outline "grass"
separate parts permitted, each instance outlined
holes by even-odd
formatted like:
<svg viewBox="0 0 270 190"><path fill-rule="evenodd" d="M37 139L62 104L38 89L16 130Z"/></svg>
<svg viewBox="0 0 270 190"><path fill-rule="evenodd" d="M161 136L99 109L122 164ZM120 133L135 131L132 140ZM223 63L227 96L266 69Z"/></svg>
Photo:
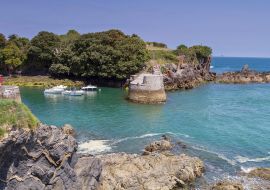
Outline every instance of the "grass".
<svg viewBox="0 0 270 190"><path fill-rule="evenodd" d="M15 126L13 127L23 128L27 128L32 130L36 128L38 125L39 121L31 112L28 107L21 103L16 102L16 101L4 99L0 99L0 137L4 135L6 131L6 127Z"/></svg>
<svg viewBox="0 0 270 190"><path fill-rule="evenodd" d="M55 79L48 76L15 76L13 77L6 77L4 81L3 85L11 85L29 87L50 87L59 85L72 86L82 86L84 82L80 81L74 81L67 79Z"/></svg>
<svg viewBox="0 0 270 190"><path fill-rule="evenodd" d="M166 50L158 49L160 50L148 50L149 52L149 54L151 58L151 60L153 60L157 63L163 65L161 64L172 63L177 63L178 61L177 55L172 52L174 51Z"/></svg>

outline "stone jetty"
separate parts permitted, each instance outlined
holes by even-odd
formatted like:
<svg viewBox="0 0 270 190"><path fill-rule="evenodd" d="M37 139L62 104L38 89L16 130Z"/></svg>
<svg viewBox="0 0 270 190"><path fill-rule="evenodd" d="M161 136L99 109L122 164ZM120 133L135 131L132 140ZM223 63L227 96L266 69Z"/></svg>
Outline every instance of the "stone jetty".
<svg viewBox="0 0 270 190"><path fill-rule="evenodd" d="M132 75L130 79L129 86L129 90L128 99L133 102L149 104L162 103L166 101L166 95L164 87L163 79L163 75L161 73L158 66L157 68L156 66L153 73L144 73L136 75Z"/></svg>
<svg viewBox="0 0 270 190"><path fill-rule="evenodd" d="M20 91L18 86L7 86L3 85L1 86L0 84L0 99L11 99L15 100L19 102L21 102L21 100Z"/></svg>

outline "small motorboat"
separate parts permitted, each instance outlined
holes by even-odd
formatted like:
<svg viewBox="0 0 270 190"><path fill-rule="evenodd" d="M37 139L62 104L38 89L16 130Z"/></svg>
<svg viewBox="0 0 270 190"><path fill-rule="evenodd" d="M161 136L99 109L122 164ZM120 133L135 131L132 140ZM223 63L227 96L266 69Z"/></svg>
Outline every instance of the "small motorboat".
<svg viewBox="0 0 270 190"><path fill-rule="evenodd" d="M81 88L81 90L86 91L96 91L97 90L97 86L89 85L86 86Z"/></svg>
<svg viewBox="0 0 270 190"><path fill-rule="evenodd" d="M82 96L85 92L82 90L66 90L62 92L63 95L74 96Z"/></svg>
<svg viewBox="0 0 270 190"><path fill-rule="evenodd" d="M45 89L44 93L47 94L62 94L62 93L67 87L68 86L58 85L60 86L56 86L49 89Z"/></svg>

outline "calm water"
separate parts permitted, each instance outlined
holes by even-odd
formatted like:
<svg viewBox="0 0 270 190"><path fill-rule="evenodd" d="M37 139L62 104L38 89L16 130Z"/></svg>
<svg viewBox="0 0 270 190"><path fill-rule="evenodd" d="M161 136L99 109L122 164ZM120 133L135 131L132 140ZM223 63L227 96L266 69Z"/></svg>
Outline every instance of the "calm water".
<svg viewBox="0 0 270 190"><path fill-rule="evenodd" d="M163 105L141 105L130 103L125 100L126 93L123 89L102 88L100 92L83 97L43 96L43 89L33 89L25 88L21 89L23 102L30 107L34 114L44 123L60 126L66 123L73 125L77 132L81 150L96 153L104 151L111 152L123 151L130 152L140 152L147 143L155 139L159 139L161 135L165 133L169 135L176 141L180 140L185 142L189 148L185 151L190 154L198 156L206 162L209 179L212 174L225 175L233 175L242 169L260 166L270 166L270 84L229 85L215 84L208 84L192 90L168 93L167 103ZM244 62L259 70L268 70L270 59L226 58L215 58L213 66L215 71L225 71L240 69ZM87 145L91 147L96 149L90 149Z"/></svg>

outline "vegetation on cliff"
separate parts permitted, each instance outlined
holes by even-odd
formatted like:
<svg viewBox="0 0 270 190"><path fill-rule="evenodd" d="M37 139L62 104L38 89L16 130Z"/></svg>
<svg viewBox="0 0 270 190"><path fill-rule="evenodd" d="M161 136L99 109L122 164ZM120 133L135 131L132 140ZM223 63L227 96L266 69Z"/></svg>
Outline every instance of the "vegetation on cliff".
<svg viewBox="0 0 270 190"><path fill-rule="evenodd" d="M178 46L175 50L170 49L169 50L165 44L163 45L156 42L148 43L147 48L152 61L156 63L162 64L169 63L178 63L179 59L178 55L179 56L183 57L183 62L189 64L197 64L206 62L209 57L210 57L212 53L212 49L211 48L207 46L197 45L189 47L186 47L188 46L182 44Z"/></svg>
<svg viewBox="0 0 270 190"><path fill-rule="evenodd" d="M38 120L24 104L16 102L16 101L4 99L0 99L0 137L4 135L5 131L10 127L26 128L31 129L35 129L37 126L39 122Z"/></svg>

